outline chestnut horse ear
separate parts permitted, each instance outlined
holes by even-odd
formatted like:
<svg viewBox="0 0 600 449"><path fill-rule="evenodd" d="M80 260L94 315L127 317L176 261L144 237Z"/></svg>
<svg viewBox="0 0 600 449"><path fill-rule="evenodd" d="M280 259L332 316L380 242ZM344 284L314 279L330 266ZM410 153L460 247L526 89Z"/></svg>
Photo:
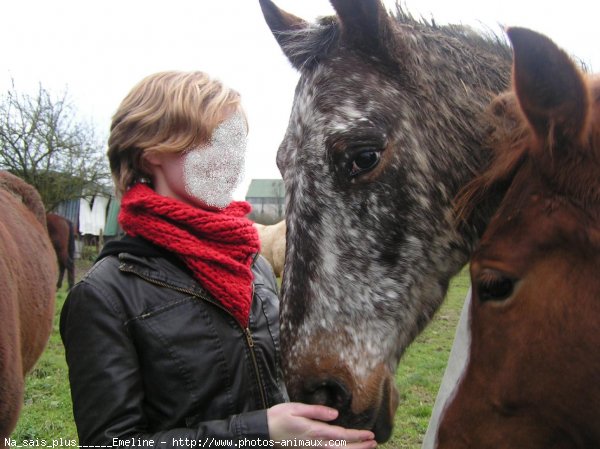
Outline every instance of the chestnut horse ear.
<svg viewBox="0 0 600 449"><path fill-rule="evenodd" d="M293 49L301 46L293 44L300 44L303 38L301 33L293 33L310 27L308 23L302 19L279 8L270 0L259 0L264 17L271 31L284 53L296 69L300 69L304 65L306 57L302 57L302 52L299 53Z"/></svg>
<svg viewBox="0 0 600 449"><path fill-rule="evenodd" d="M525 28L508 28L507 33L512 43L514 52L513 83L521 109L537 135L542 141L551 142L558 140L579 141L584 135L589 114L590 94L580 71L565 52L558 48L555 43L545 36Z"/></svg>
<svg viewBox="0 0 600 449"><path fill-rule="evenodd" d="M393 38L392 23L389 15L380 0L329 0L336 12L340 22L342 37L346 42L350 42L354 46L367 49L370 52L377 49L384 50L389 42L393 42Z"/></svg>

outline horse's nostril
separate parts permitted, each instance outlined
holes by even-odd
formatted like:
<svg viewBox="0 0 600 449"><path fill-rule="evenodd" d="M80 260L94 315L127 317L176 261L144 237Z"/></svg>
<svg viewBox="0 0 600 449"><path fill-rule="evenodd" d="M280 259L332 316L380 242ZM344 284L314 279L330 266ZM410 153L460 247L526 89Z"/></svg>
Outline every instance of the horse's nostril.
<svg viewBox="0 0 600 449"><path fill-rule="evenodd" d="M319 382L305 389L306 401L308 403L324 405L340 410L350 406L351 398L351 394L347 388L339 381L332 379Z"/></svg>

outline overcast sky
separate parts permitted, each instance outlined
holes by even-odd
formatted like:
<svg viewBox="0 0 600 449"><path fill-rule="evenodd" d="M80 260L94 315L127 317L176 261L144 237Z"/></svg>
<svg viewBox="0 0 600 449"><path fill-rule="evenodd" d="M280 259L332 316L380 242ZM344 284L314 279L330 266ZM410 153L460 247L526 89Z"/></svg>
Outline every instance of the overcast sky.
<svg viewBox="0 0 600 449"><path fill-rule="evenodd" d="M0 89L7 90L13 78L18 90L30 92L39 84L58 94L66 90L82 117L93 121L103 135L107 135L111 117L120 102L134 84L149 73L165 70L204 70L240 92L249 117L250 127L246 181L237 195L241 199L250 178L278 178L279 174L275 164L275 154L286 127L295 86L298 76L282 54L264 21L257 0L110 0L96 1L70 0L4 0L0 8L2 53L0 60ZM439 23L461 23L501 30L499 25L524 26L545 33L566 50L600 73L600 27L598 21L600 2L593 0L572 0L565 2L550 0L407 0L403 3L415 16L432 17ZM277 5L307 20L334 13L327 0L277 0ZM385 0L388 7L393 8L394 0Z"/></svg>

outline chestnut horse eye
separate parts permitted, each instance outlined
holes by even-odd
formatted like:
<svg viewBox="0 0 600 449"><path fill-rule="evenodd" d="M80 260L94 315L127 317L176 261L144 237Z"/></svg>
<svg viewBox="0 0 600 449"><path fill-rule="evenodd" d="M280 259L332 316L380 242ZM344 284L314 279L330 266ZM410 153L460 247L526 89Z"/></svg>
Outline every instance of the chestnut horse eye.
<svg viewBox="0 0 600 449"><path fill-rule="evenodd" d="M480 280L477 285L479 299L481 302L492 301L501 301L507 299L512 293L514 289L514 280L507 277L499 277L494 279L490 279Z"/></svg>
<svg viewBox="0 0 600 449"><path fill-rule="evenodd" d="M349 172L349 176L353 177L371 170L376 167L380 160L381 155L381 151L369 149L361 152L352 160Z"/></svg>

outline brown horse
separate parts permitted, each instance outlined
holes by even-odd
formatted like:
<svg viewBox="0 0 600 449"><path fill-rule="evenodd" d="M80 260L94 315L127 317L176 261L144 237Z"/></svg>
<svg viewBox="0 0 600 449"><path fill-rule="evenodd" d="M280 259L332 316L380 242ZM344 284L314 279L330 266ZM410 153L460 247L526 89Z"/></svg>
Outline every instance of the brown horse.
<svg viewBox="0 0 600 449"><path fill-rule="evenodd" d="M59 273L58 277L57 288L61 288L65 270L67 271L68 286L69 290L73 287L75 275L74 257L75 247L74 228L71 221L57 214L49 213L46 216L49 235L56 253L59 267Z"/></svg>
<svg viewBox="0 0 600 449"><path fill-rule="evenodd" d="M56 258L46 227L45 211L40 196L34 188L20 179L6 172L0 172L0 269L0 445L4 445L4 439L8 437L16 424L23 399L24 385L24 376L32 367L44 349L51 331L54 312L55 285L57 273Z"/></svg>
<svg viewBox="0 0 600 449"><path fill-rule="evenodd" d="M284 220L272 225L264 225L257 223L254 224L258 232L261 244L261 248L260 252L267 260L271 265L276 276L281 277L283 273L285 254L285 247L286 229L285 220Z"/></svg>
<svg viewBox="0 0 600 449"><path fill-rule="evenodd" d="M338 423L347 427L373 429L380 443L391 435L398 398L394 375L403 352L427 324L444 299L450 279L463 267L497 203L480 207L468 224L456 230L452 202L458 191L486 167L490 153L486 147L488 125L484 112L493 98L510 86L511 48L495 36L483 36L461 26L443 26L417 21L399 9L393 18L378 0L330 0L337 14L311 24L278 8L269 0L260 0L266 21L287 58L300 72L288 128L276 158L286 189L286 263L282 281L281 332L282 364L290 398L302 402L327 404L340 410Z"/></svg>
<svg viewBox="0 0 600 449"><path fill-rule="evenodd" d="M438 449L495 448L543 449L554 448L600 448L600 332L600 79L583 74L562 50L546 37L525 29L514 28L507 31L514 48L513 93L500 97L493 108L508 126L497 131L497 158L488 170L468 188L462 199L470 208L509 186L498 210L489 224L470 262L473 293L470 315L472 340L468 365L453 400L446 409L438 435Z"/></svg>

